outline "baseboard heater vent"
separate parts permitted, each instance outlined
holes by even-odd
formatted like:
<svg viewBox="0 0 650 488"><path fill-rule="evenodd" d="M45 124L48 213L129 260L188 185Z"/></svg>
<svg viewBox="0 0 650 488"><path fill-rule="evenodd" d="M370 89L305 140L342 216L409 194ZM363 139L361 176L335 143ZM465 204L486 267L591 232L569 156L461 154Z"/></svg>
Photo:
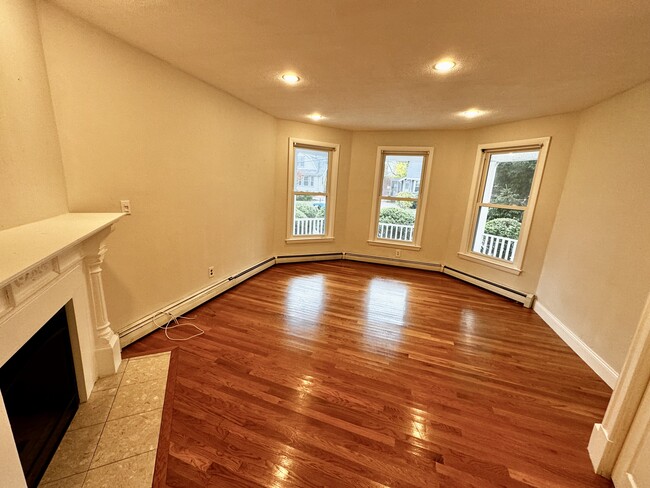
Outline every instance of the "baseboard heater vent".
<svg viewBox="0 0 650 488"><path fill-rule="evenodd" d="M275 258L271 257L266 260L261 262L246 269L235 275L228 278L227 280L230 281L235 280L247 274L272 262L275 265ZM267 265L264 269L268 268Z"/></svg>
<svg viewBox="0 0 650 488"><path fill-rule="evenodd" d="M221 280L184 298L170 304L132 323L118 332L121 346L124 347L148 334L167 322L170 313L177 317L193 309L217 296L249 278L274 265L276 261L275 257L270 257L236 274Z"/></svg>
<svg viewBox="0 0 650 488"><path fill-rule="evenodd" d="M344 259L343 256L344 253L338 252L331 253L324 253L302 254L298 254L277 256L275 259L276 264L290 263L301 262L318 261L335 260L339 260Z"/></svg>
<svg viewBox="0 0 650 488"><path fill-rule="evenodd" d="M380 264L387 264L402 267L438 271L442 271L443 265L436 263L432 263L395 258L351 253L343 253L345 260L348 260L364 262Z"/></svg>
<svg viewBox="0 0 650 488"><path fill-rule="evenodd" d="M486 280L452 268L443 265L442 273L446 274L470 283L521 303L527 308L531 308L535 298L535 294L529 294L507 287L503 285Z"/></svg>

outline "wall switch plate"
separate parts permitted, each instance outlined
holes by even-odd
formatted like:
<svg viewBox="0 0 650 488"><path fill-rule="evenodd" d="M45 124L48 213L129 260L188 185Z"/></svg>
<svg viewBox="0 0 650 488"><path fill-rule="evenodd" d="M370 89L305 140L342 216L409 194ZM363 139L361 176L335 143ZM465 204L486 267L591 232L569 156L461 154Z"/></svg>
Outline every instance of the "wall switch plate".
<svg viewBox="0 0 650 488"><path fill-rule="evenodd" d="M208 274L209 278L213 278L214 276L214 267L212 266L211 265L208 269Z"/></svg>
<svg viewBox="0 0 650 488"><path fill-rule="evenodd" d="M131 209L130 200L122 200L120 201L121 205L121 212L129 215L131 214Z"/></svg>

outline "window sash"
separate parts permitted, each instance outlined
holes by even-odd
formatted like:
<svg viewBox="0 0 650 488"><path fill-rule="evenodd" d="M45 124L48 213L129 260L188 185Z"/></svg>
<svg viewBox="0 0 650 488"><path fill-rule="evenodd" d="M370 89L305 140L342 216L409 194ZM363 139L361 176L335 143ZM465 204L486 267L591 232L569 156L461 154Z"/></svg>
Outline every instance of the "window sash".
<svg viewBox="0 0 650 488"><path fill-rule="evenodd" d="M407 147L403 148L387 147L378 147L378 161L376 174L369 243L383 243L394 246L418 247L420 242L424 210L426 205L428 182L433 148L420 149ZM422 167L417 197L400 197L383 195L383 182L387 156L422 156ZM382 200L398 202L413 202L417 204L411 240L390 239L378 237L379 233L381 204Z"/></svg>
<svg viewBox="0 0 650 488"><path fill-rule="evenodd" d="M465 223L459 256L464 257L517 274L521 273L521 268L528 239L533 215L540 187L550 141L550 136L536 139L503 143L480 145L477 154L475 169ZM527 205L496 204L482 201L487 183L487 174L489 170L491 155L498 153L526 152L532 150L539 150L529 194L528 196ZM489 208L522 211L522 218L517 247L512 261L503 260L479 253L473 251L473 245L478 232L477 226L481 208Z"/></svg>
<svg viewBox="0 0 650 488"><path fill-rule="evenodd" d="M333 224L335 212L335 194L337 182L339 144L323 143L289 138L289 165L288 194L289 198L287 210L287 242L304 240L333 239ZM327 176L325 184L325 191L316 191L296 190L296 170L299 166L296 162L296 149L304 149L327 152ZM323 234L295 234L295 211L296 197L301 195L323 197L325 201L324 230Z"/></svg>
<svg viewBox="0 0 650 488"><path fill-rule="evenodd" d="M419 208L420 192L418 192L418 197L406 197L386 196L382 195L383 191L380 191L376 202L377 216L375 227L375 239L379 241L395 243L412 243L416 242L417 235L416 234L418 226L417 226L420 215L417 207L415 210L415 217L413 227L413 231L411 240L390 239L379 237L379 233L381 205L381 200L416 202ZM379 185L382 185L386 167L386 156L423 156L421 179L425 172L425 166L429 152L415 151L381 151L382 155L380 173L380 180Z"/></svg>

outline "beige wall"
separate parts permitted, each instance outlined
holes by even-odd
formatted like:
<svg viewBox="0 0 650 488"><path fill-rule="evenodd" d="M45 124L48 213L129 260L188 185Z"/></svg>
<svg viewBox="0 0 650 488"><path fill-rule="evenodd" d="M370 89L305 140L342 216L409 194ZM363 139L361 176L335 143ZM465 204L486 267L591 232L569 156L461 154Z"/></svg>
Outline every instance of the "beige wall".
<svg viewBox="0 0 650 488"><path fill-rule="evenodd" d="M67 212L67 203L64 176L57 132L51 101L35 5L32 1L12 0L3 0L0 5L0 230L61 214Z"/></svg>
<svg viewBox="0 0 650 488"><path fill-rule="evenodd" d="M118 330L135 320L272 255L275 212L273 208L275 168L275 119L72 17L45 2L39 8L44 46L66 173L71 212L119 212L121 199L130 199L134 215L120 221L110 239L104 276L111 323ZM216 278L208 279L208 266L214 266Z"/></svg>
<svg viewBox="0 0 650 488"><path fill-rule="evenodd" d="M402 250L402 259L444 264L479 277L533 294L540 274L549 235L559 200L568 163L578 115L570 114L541 118L469 131L354 132L348 201L348 230L345 250L378 256L394 257L394 249L368 244L377 147L382 145L409 146L433 146L434 150L430 185L421 246L421 250ZM524 271L519 276L458 258L477 148L480 143L501 142L551 135L552 140L523 266Z"/></svg>
<svg viewBox="0 0 650 488"><path fill-rule="evenodd" d="M650 286L650 200L649 196L650 168L650 81L638 87L601 103L582 113L561 200L550 241L538 290L538 300L618 372L621 368Z"/></svg>
<svg viewBox="0 0 650 488"><path fill-rule="evenodd" d="M275 198L275 255L288 255L335 252L340 252L344 250L344 240L346 233L346 215L352 134L348 131L322 127L317 125L287 121L278 121L277 128L276 151ZM334 241L321 243L312 243L298 242L286 244L285 240L287 235L288 177L289 137L321 142L332 143L340 145L335 218Z"/></svg>

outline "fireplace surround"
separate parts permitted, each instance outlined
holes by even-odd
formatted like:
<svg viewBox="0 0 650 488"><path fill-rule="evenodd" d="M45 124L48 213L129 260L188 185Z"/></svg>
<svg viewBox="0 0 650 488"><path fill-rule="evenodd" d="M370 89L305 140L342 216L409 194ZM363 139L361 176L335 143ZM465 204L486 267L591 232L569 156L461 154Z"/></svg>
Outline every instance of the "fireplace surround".
<svg viewBox="0 0 650 488"><path fill-rule="evenodd" d="M121 354L118 336L112 330L108 319L104 297L101 266L107 251L105 240L123 214L84 214L68 213L49 219L0 231L0 366L4 365L25 344L63 307L66 311L76 380L80 402L87 401L97 378L116 373L121 361ZM27 487L2 395L0 393L0 466L0 486Z"/></svg>

